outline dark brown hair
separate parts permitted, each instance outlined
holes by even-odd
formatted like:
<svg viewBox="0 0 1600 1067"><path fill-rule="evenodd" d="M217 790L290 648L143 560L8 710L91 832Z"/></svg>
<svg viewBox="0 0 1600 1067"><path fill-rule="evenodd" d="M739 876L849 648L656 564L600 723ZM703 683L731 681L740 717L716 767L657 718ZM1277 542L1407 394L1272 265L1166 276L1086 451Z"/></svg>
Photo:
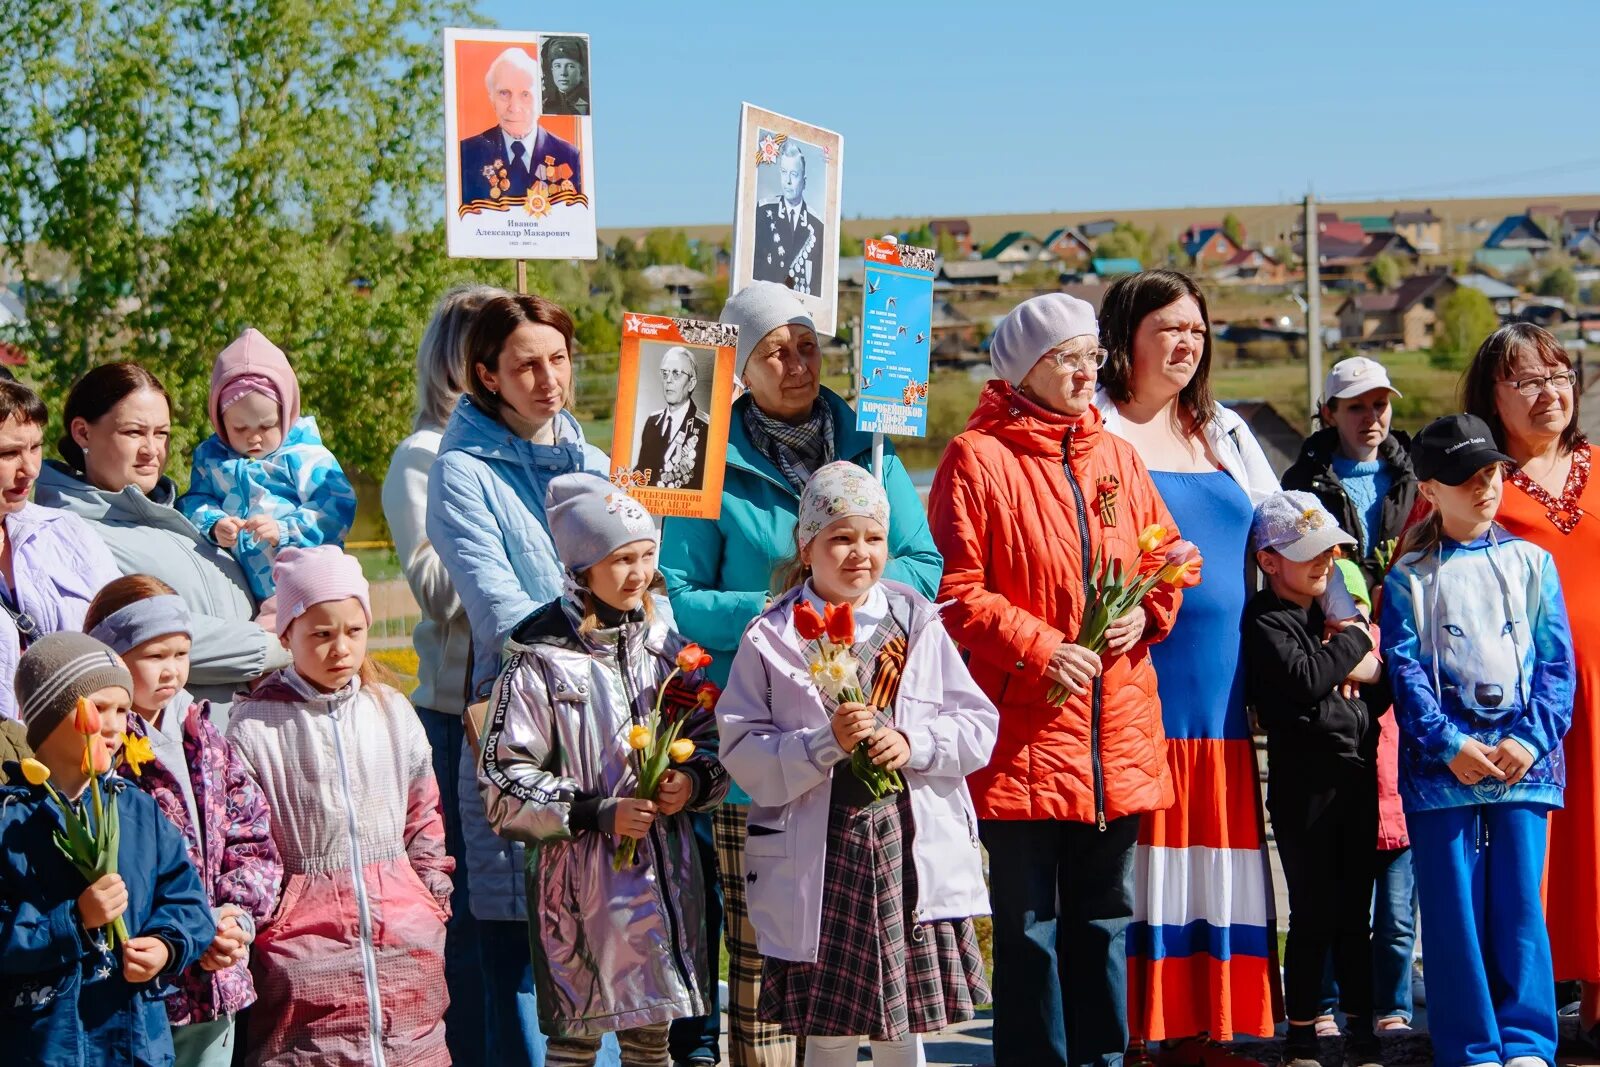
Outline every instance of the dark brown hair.
<svg viewBox="0 0 1600 1067"><path fill-rule="evenodd" d="M176 595L174 589L158 578L145 574L131 574L116 579L103 586L93 599L87 609L82 629L86 633L92 630L112 614L136 602L162 595Z"/></svg>
<svg viewBox="0 0 1600 1067"><path fill-rule="evenodd" d="M48 411L39 396L26 386L13 380L0 381L0 425L14 419L22 424L43 427L48 421Z"/></svg>
<svg viewBox="0 0 1600 1067"><path fill-rule="evenodd" d="M500 397L484 387L476 369L481 366L498 373L501 353L508 340L517 329L524 325L541 324L554 328L562 335L570 357L573 344L573 324L570 316L560 305L536 295L506 293L486 299L473 317L466 338L466 390L479 408L498 420L502 418ZM564 405L571 406L573 385L569 379Z"/></svg>
<svg viewBox="0 0 1600 1067"><path fill-rule="evenodd" d="M1209 314L1204 294L1192 278L1180 272L1168 270L1148 270L1116 279L1105 292L1099 312L1100 342L1109 354L1106 363L1099 373L1099 381L1114 402L1121 404L1132 400L1131 388L1134 339L1141 324L1147 316L1188 296L1195 300L1207 329L1202 352L1191 381L1179 393L1179 401L1197 432L1215 416L1216 406L1209 380L1213 351Z"/></svg>
<svg viewBox="0 0 1600 1067"><path fill-rule="evenodd" d="M1466 412L1482 418L1492 430L1497 446L1504 451L1507 445L1504 426L1499 416L1496 395L1497 384L1503 381L1518 357L1529 350L1546 366L1572 369L1572 361L1559 341L1545 329L1529 323L1514 323L1500 328L1483 341L1463 376L1461 392L1462 405ZM1560 446L1563 454L1571 453L1587 441L1580 427L1580 390L1575 384L1571 393L1572 403L1570 420L1561 435Z"/></svg>
<svg viewBox="0 0 1600 1067"><path fill-rule="evenodd" d="M74 470L80 473L84 471L85 458L81 446L73 439L71 429L74 419L82 418L91 423L97 422L126 397L143 390L151 390L170 403L170 398L159 380L147 370L133 362L112 362L95 367L80 378L69 391L63 413L63 433L57 444L58 455Z"/></svg>

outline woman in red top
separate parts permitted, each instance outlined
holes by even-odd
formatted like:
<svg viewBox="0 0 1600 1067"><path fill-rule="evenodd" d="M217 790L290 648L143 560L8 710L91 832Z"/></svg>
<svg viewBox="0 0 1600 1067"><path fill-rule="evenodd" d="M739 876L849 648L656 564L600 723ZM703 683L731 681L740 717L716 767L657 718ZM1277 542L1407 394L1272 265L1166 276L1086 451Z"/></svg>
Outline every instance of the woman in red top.
<svg viewBox="0 0 1600 1067"><path fill-rule="evenodd" d="M1546 914L1557 981L1582 981L1581 1026L1592 1042L1600 1029L1600 776L1600 654L1600 598L1590 580L1600 552L1600 489L1591 480L1591 447L1579 427L1577 381L1568 355L1549 331L1521 322L1500 328L1483 343L1464 377L1463 406L1491 426L1498 447L1516 460L1519 469L1508 478L1496 520L1509 531L1551 552L1566 593L1576 659L1577 685L1571 728L1563 743L1567 765L1565 807L1550 814L1549 862L1561 876L1545 878Z"/></svg>

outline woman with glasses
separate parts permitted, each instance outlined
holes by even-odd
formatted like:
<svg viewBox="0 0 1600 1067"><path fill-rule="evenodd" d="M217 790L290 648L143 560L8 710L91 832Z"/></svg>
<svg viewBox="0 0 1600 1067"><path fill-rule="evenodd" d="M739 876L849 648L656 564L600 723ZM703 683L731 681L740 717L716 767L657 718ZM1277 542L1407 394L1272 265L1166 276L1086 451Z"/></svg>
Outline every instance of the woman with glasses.
<svg viewBox="0 0 1600 1067"><path fill-rule="evenodd" d="M1167 737L1166 759L1177 799L1172 807L1144 818L1139 837L1133 923L1128 936L1131 1062L1147 1057L1143 1041L1176 1041L1162 1056L1163 1067L1194 1064L1221 1067L1241 1060L1208 1041L1271 1035L1275 1027L1273 987L1277 980L1273 895L1254 747L1244 704L1240 624L1247 596L1247 546L1255 502L1278 490L1278 481L1244 420L1215 401L1211 389L1212 341L1204 296L1190 277L1163 269L1124 277L1108 288L1101 306L1102 341L1109 353L1096 402L1109 430L1133 445L1186 538L1196 543L1205 560L1205 581L1185 593L1182 613L1167 640L1151 648Z"/></svg>
<svg viewBox="0 0 1600 1067"><path fill-rule="evenodd" d="M1056 292L1026 300L997 326L989 350L998 379L988 383L964 432L953 440L941 460L929 500L930 521L946 567L939 592L946 629L966 654L971 675L1000 711L998 740L989 766L968 778L989 860L994 956L994 1057L998 1067L1112 1064L1121 1059L1128 1038L1125 935L1132 910L1133 858L1140 816L1173 803L1150 647L1174 625L1180 593L1163 585L1109 625L1101 654L1075 644L1085 613L1086 589L1096 558L1136 570L1144 557L1140 533L1155 524L1166 530L1152 550L1164 553L1178 531L1132 447L1105 431L1092 402L1098 368L1104 360L1093 309L1080 299Z"/></svg>
<svg viewBox="0 0 1600 1067"><path fill-rule="evenodd" d="M42 465L42 441L49 414L38 395L15 381L0 381L0 678L12 679L21 654L35 639L52 632L80 630L89 603L104 584L121 576L111 553L91 527L76 515L31 503L30 498ZM0 719L18 719L18 708L11 684L0 685Z"/></svg>
<svg viewBox="0 0 1600 1067"><path fill-rule="evenodd" d="M1571 728L1564 741L1567 784L1564 807L1550 814L1549 866L1560 875L1546 878L1546 912L1556 981L1581 981L1580 1027L1591 1044L1600 1043L1600 778L1600 607L1589 578L1600 555L1600 490L1591 479L1592 450L1579 425L1579 390L1570 357L1554 336L1535 325L1518 323L1502 327L1482 343L1464 377L1462 405L1492 428L1496 447L1514 459L1518 468L1507 477L1496 521L1508 531L1551 552L1565 588L1578 674Z"/></svg>

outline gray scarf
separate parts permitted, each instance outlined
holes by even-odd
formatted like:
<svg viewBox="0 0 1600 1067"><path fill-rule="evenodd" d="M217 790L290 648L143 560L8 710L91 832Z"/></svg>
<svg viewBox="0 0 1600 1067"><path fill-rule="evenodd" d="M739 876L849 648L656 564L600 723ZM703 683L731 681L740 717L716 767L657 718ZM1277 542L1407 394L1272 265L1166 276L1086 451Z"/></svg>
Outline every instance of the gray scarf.
<svg viewBox="0 0 1600 1067"><path fill-rule="evenodd" d="M769 416L752 402L744 411L744 423L753 445L777 467L797 494L802 493L811 473L834 460L835 434L834 423L830 407L819 397L805 422L796 425Z"/></svg>

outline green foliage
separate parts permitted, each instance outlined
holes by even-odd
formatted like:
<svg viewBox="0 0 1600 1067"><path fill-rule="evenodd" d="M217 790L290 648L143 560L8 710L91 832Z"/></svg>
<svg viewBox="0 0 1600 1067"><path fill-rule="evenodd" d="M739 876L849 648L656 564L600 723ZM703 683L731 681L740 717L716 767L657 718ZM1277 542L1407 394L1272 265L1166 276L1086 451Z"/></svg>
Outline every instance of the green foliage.
<svg viewBox="0 0 1600 1067"><path fill-rule="evenodd" d="M1171 240L1166 247L1166 263L1169 268L1182 271L1191 269L1193 262L1182 243L1176 240Z"/></svg>
<svg viewBox="0 0 1600 1067"><path fill-rule="evenodd" d="M1378 291L1387 291L1399 285L1403 275L1403 267L1395 257L1387 253L1381 253L1369 264L1366 274L1368 280Z"/></svg>
<svg viewBox="0 0 1600 1067"><path fill-rule="evenodd" d="M903 243L919 247L931 247L934 243L933 235L928 224L924 223L915 229L907 232L903 238Z"/></svg>
<svg viewBox="0 0 1600 1067"><path fill-rule="evenodd" d="M1538 284L1537 291L1539 295L1556 297L1570 303L1576 303L1579 297L1580 287L1574 272L1569 266L1562 265L1556 267L1545 274Z"/></svg>
<svg viewBox="0 0 1600 1067"><path fill-rule="evenodd" d="M246 326L256 326L288 352L301 380L307 414L321 414L330 446L348 467L380 472L410 421L413 349L432 305L450 284L467 280L511 283L511 267L448 261L438 214L441 98L440 28L473 22L470 7L455 0L284 0L220 5L206 0L6 0L0 47L0 259L25 286L28 317L22 343L37 357L31 370L56 413L68 386L89 367L110 359L135 359L159 374L173 395L178 455L209 430L204 401L213 357Z"/></svg>
<svg viewBox="0 0 1600 1067"><path fill-rule="evenodd" d="M1440 303L1435 330L1435 339L1429 360L1438 368L1462 367L1483 340L1499 326L1499 319L1488 297L1476 289L1460 286Z"/></svg>
<svg viewBox="0 0 1600 1067"><path fill-rule="evenodd" d="M653 229L646 234L643 243L643 265L675 265L694 266L696 257L687 236L682 230Z"/></svg>
<svg viewBox="0 0 1600 1067"><path fill-rule="evenodd" d="M947 231L940 231L934 246L939 256L943 259L956 259L961 255L960 246L954 235Z"/></svg>
<svg viewBox="0 0 1600 1067"><path fill-rule="evenodd" d="M1146 233L1131 223L1124 221L1117 223L1114 229L1099 240L1095 246L1095 257L1100 258L1135 258L1143 265L1149 265L1153 260L1155 238L1154 231Z"/></svg>
<svg viewBox="0 0 1600 1067"><path fill-rule="evenodd" d="M845 233L841 230L839 245L839 256L844 257L852 257L864 255L864 243L862 239Z"/></svg>
<svg viewBox="0 0 1600 1067"><path fill-rule="evenodd" d="M1242 222L1234 213L1230 212L1224 216L1221 224L1222 232L1237 246L1243 247L1245 239L1245 230Z"/></svg>

